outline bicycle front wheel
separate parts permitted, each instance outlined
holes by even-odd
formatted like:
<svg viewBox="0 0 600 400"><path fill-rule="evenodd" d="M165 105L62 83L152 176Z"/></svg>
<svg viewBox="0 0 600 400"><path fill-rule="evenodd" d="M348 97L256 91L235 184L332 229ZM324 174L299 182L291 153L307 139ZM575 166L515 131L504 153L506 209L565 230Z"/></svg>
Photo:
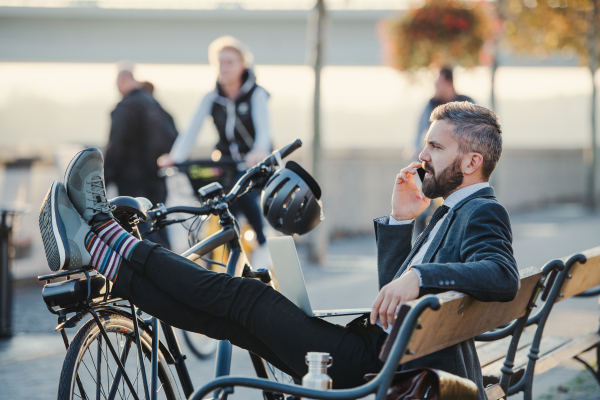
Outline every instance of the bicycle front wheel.
<svg viewBox="0 0 600 400"><path fill-rule="evenodd" d="M71 343L66 356L61 373L58 391L58 400L93 399L122 399L133 398L132 392L121 373L96 322L92 319L81 327ZM110 341L123 364L126 374L129 379L138 398L144 400L145 394L140 362L135 338L133 321L129 318L117 313L103 313L99 317ZM180 400L180 396L172 374L162 353L158 353L158 399L175 400ZM140 340L147 380L150 392L152 364L151 366L152 338L147 332L140 331Z"/></svg>
<svg viewBox="0 0 600 400"><path fill-rule="evenodd" d="M192 332L185 331L181 331L186 342L192 353L200 359L206 359L210 358L215 354L217 349L218 341L201 334Z"/></svg>

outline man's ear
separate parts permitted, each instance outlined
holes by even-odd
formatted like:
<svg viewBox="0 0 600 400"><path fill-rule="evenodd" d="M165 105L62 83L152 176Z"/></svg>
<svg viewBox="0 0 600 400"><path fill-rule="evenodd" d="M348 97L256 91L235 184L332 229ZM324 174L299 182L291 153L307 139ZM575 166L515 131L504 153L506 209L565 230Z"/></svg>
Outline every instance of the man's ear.
<svg viewBox="0 0 600 400"><path fill-rule="evenodd" d="M467 153L464 161L463 165L467 164L463 169L463 173L466 175L470 175L474 173L479 170L483 162L483 158L481 154L473 152L471 153Z"/></svg>

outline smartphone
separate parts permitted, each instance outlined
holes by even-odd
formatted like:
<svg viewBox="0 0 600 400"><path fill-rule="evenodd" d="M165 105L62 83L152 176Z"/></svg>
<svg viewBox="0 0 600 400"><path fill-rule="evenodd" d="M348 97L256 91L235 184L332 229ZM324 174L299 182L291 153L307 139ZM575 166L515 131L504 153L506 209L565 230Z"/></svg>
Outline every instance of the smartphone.
<svg viewBox="0 0 600 400"><path fill-rule="evenodd" d="M418 189L418 190L422 191L422 183L424 180L424 179L426 172L422 167L418 168L417 169L417 174L412 176L414 177L413 178Z"/></svg>
<svg viewBox="0 0 600 400"><path fill-rule="evenodd" d="M419 167L417 170L417 173L422 183L424 180L426 172L423 167Z"/></svg>

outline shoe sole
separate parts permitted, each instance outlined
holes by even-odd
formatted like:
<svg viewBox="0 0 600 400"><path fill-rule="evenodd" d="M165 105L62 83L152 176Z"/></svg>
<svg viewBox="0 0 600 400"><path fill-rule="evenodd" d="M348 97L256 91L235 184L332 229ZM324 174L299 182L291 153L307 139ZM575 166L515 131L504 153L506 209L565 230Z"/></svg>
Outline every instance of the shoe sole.
<svg viewBox="0 0 600 400"><path fill-rule="evenodd" d="M57 271L66 267L70 263L69 254L69 250L66 232L64 225L58 213L57 194L58 186L58 182L54 182L44 200L39 216L39 224L48 265L52 271Z"/></svg>
<svg viewBox="0 0 600 400"><path fill-rule="evenodd" d="M81 157L85 153L89 151L98 150L94 148L89 148L83 150L76 154L70 162L65 172L64 179L65 186L65 190L68 196L68 177L74 165Z"/></svg>

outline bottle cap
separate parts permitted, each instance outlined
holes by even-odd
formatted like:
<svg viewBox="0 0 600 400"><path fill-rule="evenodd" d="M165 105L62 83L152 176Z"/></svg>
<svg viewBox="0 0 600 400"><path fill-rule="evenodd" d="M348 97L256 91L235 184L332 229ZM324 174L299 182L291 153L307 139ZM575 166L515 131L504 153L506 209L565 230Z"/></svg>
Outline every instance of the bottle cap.
<svg viewBox="0 0 600 400"><path fill-rule="evenodd" d="M329 353L321 352L308 352L305 358L306 362L308 365L316 363L327 364L327 368L328 367L332 365L332 358Z"/></svg>

